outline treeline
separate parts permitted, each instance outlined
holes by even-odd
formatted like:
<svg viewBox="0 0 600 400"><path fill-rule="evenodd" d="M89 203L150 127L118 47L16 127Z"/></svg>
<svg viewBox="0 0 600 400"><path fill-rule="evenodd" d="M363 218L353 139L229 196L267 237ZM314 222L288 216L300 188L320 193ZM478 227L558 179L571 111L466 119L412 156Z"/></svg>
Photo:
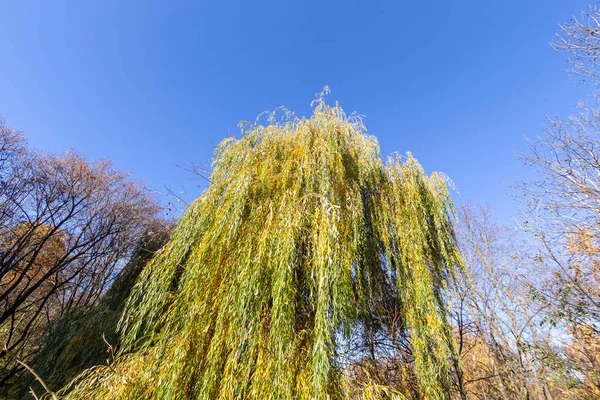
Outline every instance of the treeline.
<svg viewBox="0 0 600 400"><path fill-rule="evenodd" d="M550 118L545 134L530 143L529 152L521 157L524 164L531 168L534 178L516 185L515 190L525 210L524 215L515 219L515 225L508 227L499 226L486 208L462 207L458 229L468 272L457 284L452 294L454 307L451 313L458 336L467 395L473 398L522 399L600 399L600 110L597 90L600 85L600 9L593 5L589 11L565 24L552 44L555 50L568 52L572 75L591 87L590 101L579 103L579 112L566 119Z"/></svg>
<svg viewBox="0 0 600 400"><path fill-rule="evenodd" d="M46 154L30 149L22 134L10 128L0 119L0 386L2 394L10 398L32 362L42 353L51 349L43 345L50 333L75 316L108 301L107 291L119 273L126 274L127 266L142 255L168 228L168 223L160 218L158 204L142 183L115 169L106 161L90 161L72 150L63 154ZM61 373L59 364L55 364L47 370ZM73 362L76 369L89 364ZM86 329L98 322L90 320ZM89 340L102 340L100 331L98 337ZM104 350L93 356L103 356Z"/></svg>
<svg viewBox="0 0 600 400"><path fill-rule="evenodd" d="M465 262L457 276L443 275L448 282L435 287L446 305L444 311L452 333L449 340L455 351L448 351L450 370L446 397L465 399L600 399L600 109L596 92L600 83L600 9L594 7L564 26L552 45L558 50L567 52L575 75L590 85L594 99L580 105L580 113L565 119L550 119L546 133L530 143L530 150L522 159L536 177L513 188L526 210L511 227L497 224L488 208L469 205L460 208L454 234ZM118 325L128 297L141 270L170 237L171 224L160 217L158 204L142 184L112 167L108 162L93 162L74 152L54 156L31 150L22 135L1 122L0 131L0 392L6 399L69 393L69 382L90 366L111 365L121 346ZM379 277L381 293L371 301L362 300L359 331L335 351L335 372L347 377L351 398L422 398L423 378L415 365L415 344L398 305L404 295L385 277ZM300 292L303 307L296 323L308 332L315 311L309 296ZM172 249L183 249L187 243L174 243Z"/></svg>

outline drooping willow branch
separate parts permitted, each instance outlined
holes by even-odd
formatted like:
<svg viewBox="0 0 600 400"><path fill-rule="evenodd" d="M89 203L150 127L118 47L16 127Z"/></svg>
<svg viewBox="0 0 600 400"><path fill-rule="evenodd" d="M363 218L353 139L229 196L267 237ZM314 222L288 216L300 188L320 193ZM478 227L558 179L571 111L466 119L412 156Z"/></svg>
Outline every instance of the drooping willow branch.
<svg viewBox="0 0 600 400"><path fill-rule="evenodd" d="M347 117L339 106L328 107L320 97L310 119L296 119L245 128L241 139L227 138L216 149L209 189L190 206L167 244L145 270L133 290L121 322L124 350L112 368L99 367L83 375L68 396L72 398L92 398L306 399L390 396L400 398L409 395L400 388L366 383L352 387L340 350L344 344L365 334L365 318L374 303L392 299L399 312L412 348L413 366L420 395L429 399L448 398L451 390L450 375L453 346L445 316L443 293L445 282L461 264L451 223L453 209L444 178L437 174L427 175L410 153L404 161L397 156L382 162L376 138L367 134L361 122Z"/></svg>

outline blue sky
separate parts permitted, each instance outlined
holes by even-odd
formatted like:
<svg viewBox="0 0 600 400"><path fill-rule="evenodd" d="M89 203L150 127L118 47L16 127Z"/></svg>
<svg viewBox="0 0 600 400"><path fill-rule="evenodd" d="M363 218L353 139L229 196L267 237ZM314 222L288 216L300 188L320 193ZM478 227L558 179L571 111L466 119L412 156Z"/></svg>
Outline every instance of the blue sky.
<svg viewBox="0 0 600 400"><path fill-rule="evenodd" d="M331 87L330 101L338 100L344 109L365 115L367 129L379 139L383 154L411 151L428 171L438 170L447 173L458 186L457 201L489 204L504 223L518 212L506 185L528 174L514 154L526 150L524 138L541 134L548 115L567 116L589 92L568 76L567 55L554 52L548 44L561 23L588 6L588 1L564 0L528 1L338 1L198 1L194 2L110 1L0 1L0 113L10 125L23 131L37 149L60 152L72 146L92 158L110 158L116 166L160 189L167 185L178 191L185 187L187 199L196 197L203 182L175 166L189 162L206 163L214 147L222 138L237 134L239 120L253 120L260 112L284 105L302 116L310 113L309 101L325 84Z"/></svg>

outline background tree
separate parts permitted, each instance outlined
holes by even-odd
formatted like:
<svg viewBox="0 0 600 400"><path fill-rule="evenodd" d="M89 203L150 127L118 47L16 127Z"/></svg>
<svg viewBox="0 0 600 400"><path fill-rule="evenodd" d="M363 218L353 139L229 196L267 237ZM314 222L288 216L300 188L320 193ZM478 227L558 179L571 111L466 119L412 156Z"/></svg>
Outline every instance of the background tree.
<svg viewBox="0 0 600 400"><path fill-rule="evenodd" d="M598 56L600 53L600 7L595 4L590 6L588 11L582 11L579 17L573 16L569 22L560 26L560 31L557 35L556 39L551 42L552 47L558 51L565 51L570 53L569 62L572 68L572 72L583 82L588 83L598 88L598 80L600 68Z"/></svg>
<svg viewBox="0 0 600 400"><path fill-rule="evenodd" d="M579 382L562 361L565 349L556 338L559 329L546 320L553 311L550 305L536 299L535 292L551 275L551 265L545 265L539 256L537 248L540 244L534 238L520 230L501 226L496 223L488 208L480 208L469 205L462 207L460 214L459 236L467 273L456 281L452 314L457 332L459 348L464 370L464 384L469 398L486 399L545 399L581 398L574 388Z"/></svg>
<svg viewBox="0 0 600 400"><path fill-rule="evenodd" d="M570 362L569 367L584 377L583 382L591 399L600 393L600 366L597 358L583 355L592 354L600 343L600 227L600 154L598 149L600 120L595 106L584 105L581 114L571 117L568 121L553 120L545 136L532 143L530 154L524 157L525 161L535 169L540 179L531 179L523 187L530 209L527 229L535 233L539 242L539 257L552 273L544 282L536 285L536 300L546 305L550 312L547 318L552 323L563 328L565 336L569 338L563 342ZM572 358L578 352L578 357Z"/></svg>
<svg viewBox="0 0 600 400"><path fill-rule="evenodd" d="M117 324L121 316L127 298L136 280L143 268L159 249L166 243L172 226L170 222L156 220L142 237L135 250L132 258L116 277L110 288L101 298L96 306L74 310L50 324L39 343L40 349L31 365L50 390L57 391L66 385L81 372L88 368L109 362L112 356L119 349L119 338L117 332ZM22 377L14 391L15 398L19 395L26 398L31 386L37 394L46 391L31 375L28 379Z"/></svg>
<svg viewBox="0 0 600 400"><path fill-rule="evenodd" d="M571 116L567 119L551 118L545 135L530 143L530 152L522 159L536 171L536 177L525 183L522 188L529 205L527 228L537 236L540 244L539 257L552 272L551 277L536 287L536 299L546 305L550 311L547 319L564 330L563 336L569 338L563 342L565 366L583 378L583 391L592 399L600 394L600 366L596 357L592 356L600 343L600 213L600 129L600 110L597 93L589 101L580 104L579 113ZM598 88L600 45L600 9L594 5L579 17L562 26L557 38L552 44L555 49L569 52L571 56L569 60L573 70L582 81L591 85L594 91Z"/></svg>
<svg viewBox="0 0 600 400"><path fill-rule="evenodd" d="M7 387L6 383L22 369L13 360L29 361L37 349L35 342L46 325L74 309L92 306L130 256L141 236L158 212L158 206L142 185L114 168L106 161L89 161L73 151L60 155L50 155L27 150L22 136L2 123L0 131L0 176L0 293L0 387Z"/></svg>

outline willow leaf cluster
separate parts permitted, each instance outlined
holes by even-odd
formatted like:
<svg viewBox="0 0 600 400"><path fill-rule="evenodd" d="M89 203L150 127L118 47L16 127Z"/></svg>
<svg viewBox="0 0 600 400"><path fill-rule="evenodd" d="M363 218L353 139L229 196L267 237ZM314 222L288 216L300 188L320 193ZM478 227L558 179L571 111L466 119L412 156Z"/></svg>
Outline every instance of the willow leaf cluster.
<svg viewBox="0 0 600 400"><path fill-rule="evenodd" d="M165 246L143 272L133 290L120 323L123 351L114 364L89 370L65 390L69 398L126 399L290 399L403 398L411 395L397 388L367 382L350 382L348 371L351 361L342 348L366 334L366 318L375 303L391 295L401 317L411 348L419 396L430 399L449 398L453 347L445 315L443 292L447 280L461 264L451 224L453 209L444 178L436 173L428 176L409 153L405 160L396 155L383 162L376 139L367 134L359 118L347 117L339 106L327 106L320 97L309 119L292 119L245 128L240 139L226 139L216 148L209 188L188 209Z"/></svg>

